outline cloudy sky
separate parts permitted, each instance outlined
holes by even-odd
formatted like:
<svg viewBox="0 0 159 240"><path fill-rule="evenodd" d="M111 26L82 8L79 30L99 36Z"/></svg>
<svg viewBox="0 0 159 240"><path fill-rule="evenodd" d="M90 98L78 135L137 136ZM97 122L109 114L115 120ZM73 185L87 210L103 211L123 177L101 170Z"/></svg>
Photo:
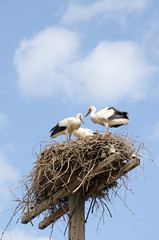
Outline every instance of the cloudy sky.
<svg viewBox="0 0 159 240"><path fill-rule="evenodd" d="M1 31L0 44L0 103L0 165L0 231L4 230L15 205L10 189L17 189L17 182L32 169L35 159L32 153L33 147L44 139L49 138L49 130L60 120L70 116L74 116L79 112L85 115L90 105L94 105L99 110L105 107L112 106L129 113L130 123L124 130L130 136L139 136L149 151L147 158L153 159L154 164L149 160L145 160L144 169L145 179L142 175L131 179L130 186L135 193L127 195L127 204L134 214L129 211L119 199L115 199L112 208L113 219L106 218L105 224L101 223L97 232L97 226L99 218L91 217L86 226L86 239L103 240L107 238L123 240L130 239L159 239L159 231L157 226L159 221L159 190L158 186L159 176L159 53L159 2L155 0L69 0L26 1L20 0L8 1L0 0L0 27ZM49 238L50 229L41 232L37 228L37 219L34 226L17 224L13 222L4 237L5 240L10 239L45 240ZM55 240L68 239L62 235L63 226L57 223L55 231L53 236ZM92 124L89 117L85 121L85 127L95 130L104 128ZM59 137L58 141L65 140L65 137Z"/></svg>

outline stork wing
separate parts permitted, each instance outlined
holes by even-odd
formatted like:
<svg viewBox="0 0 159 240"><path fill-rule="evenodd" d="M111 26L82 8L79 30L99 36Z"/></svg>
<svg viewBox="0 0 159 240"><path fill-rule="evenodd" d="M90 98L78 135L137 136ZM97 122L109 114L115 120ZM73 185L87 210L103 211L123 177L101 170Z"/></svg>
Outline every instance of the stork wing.
<svg viewBox="0 0 159 240"><path fill-rule="evenodd" d="M63 126L67 127L66 128L73 122L74 122L75 118L74 117L70 117L62 120L57 124L60 124L58 125L62 127Z"/></svg>
<svg viewBox="0 0 159 240"><path fill-rule="evenodd" d="M97 118L100 120L108 119L110 117L114 114L115 110L113 107L107 107L109 108L105 108L99 111L94 115L96 115L96 119Z"/></svg>
<svg viewBox="0 0 159 240"><path fill-rule="evenodd" d="M57 123L57 125L55 126L50 130L51 134L50 136L53 137L53 135L57 135L57 134L61 135L59 134L66 130L74 118L72 117L71 117L69 118L64 119Z"/></svg>
<svg viewBox="0 0 159 240"><path fill-rule="evenodd" d="M114 109L114 114L108 118L110 119L110 120L124 118L125 119L129 119L127 115L129 114L126 112L122 112L116 109Z"/></svg>
<svg viewBox="0 0 159 240"><path fill-rule="evenodd" d="M65 131L66 127L67 126L59 126L59 124L58 124L49 131L51 132L50 137L52 137L57 134L63 131Z"/></svg>

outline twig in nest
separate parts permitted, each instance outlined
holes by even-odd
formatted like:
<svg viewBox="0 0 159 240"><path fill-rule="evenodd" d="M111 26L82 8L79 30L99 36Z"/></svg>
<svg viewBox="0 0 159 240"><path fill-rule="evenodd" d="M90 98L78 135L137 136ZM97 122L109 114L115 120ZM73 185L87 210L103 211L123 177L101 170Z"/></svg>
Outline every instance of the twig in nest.
<svg viewBox="0 0 159 240"><path fill-rule="evenodd" d="M86 224L87 222L91 208L93 203L94 199L92 198L89 208L87 214L85 221Z"/></svg>

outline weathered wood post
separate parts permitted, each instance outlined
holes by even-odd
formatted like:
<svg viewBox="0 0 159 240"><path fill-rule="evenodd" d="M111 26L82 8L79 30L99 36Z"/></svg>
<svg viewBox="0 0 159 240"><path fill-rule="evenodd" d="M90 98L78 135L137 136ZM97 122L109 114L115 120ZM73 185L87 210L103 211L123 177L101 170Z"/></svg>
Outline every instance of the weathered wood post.
<svg viewBox="0 0 159 240"><path fill-rule="evenodd" d="M79 190L74 193L71 193L69 196L69 240L85 240L85 200L82 192L80 188Z"/></svg>

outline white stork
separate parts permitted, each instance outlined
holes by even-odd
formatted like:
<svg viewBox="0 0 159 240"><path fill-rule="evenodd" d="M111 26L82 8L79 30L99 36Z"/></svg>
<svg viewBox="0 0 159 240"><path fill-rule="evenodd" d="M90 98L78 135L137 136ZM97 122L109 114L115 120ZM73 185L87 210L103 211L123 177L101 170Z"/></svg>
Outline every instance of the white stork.
<svg viewBox="0 0 159 240"><path fill-rule="evenodd" d="M62 135L66 135L67 137L67 141L70 141L71 137L72 134L74 130L77 130L80 126L82 121L84 123L82 114L79 113L75 116L77 117L71 117L64 119L57 123L57 125L53 127L50 131L51 133L50 137L52 138L56 138L58 136Z"/></svg>
<svg viewBox="0 0 159 240"><path fill-rule="evenodd" d="M102 125L103 126L106 128L106 134L108 134L109 127L118 127L122 125L127 125L129 121L128 114L127 112L122 112L112 107L108 107L101 110L96 113L96 108L93 106L91 106L88 111L85 117L90 113L90 117L93 123Z"/></svg>
<svg viewBox="0 0 159 240"><path fill-rule="evenodd" d="M92 131L92 130L84 128L80 128L78 129L73 131L73 135L77 138L79 139L82 138L95 135L96 134L98 133Z"/></svg>

